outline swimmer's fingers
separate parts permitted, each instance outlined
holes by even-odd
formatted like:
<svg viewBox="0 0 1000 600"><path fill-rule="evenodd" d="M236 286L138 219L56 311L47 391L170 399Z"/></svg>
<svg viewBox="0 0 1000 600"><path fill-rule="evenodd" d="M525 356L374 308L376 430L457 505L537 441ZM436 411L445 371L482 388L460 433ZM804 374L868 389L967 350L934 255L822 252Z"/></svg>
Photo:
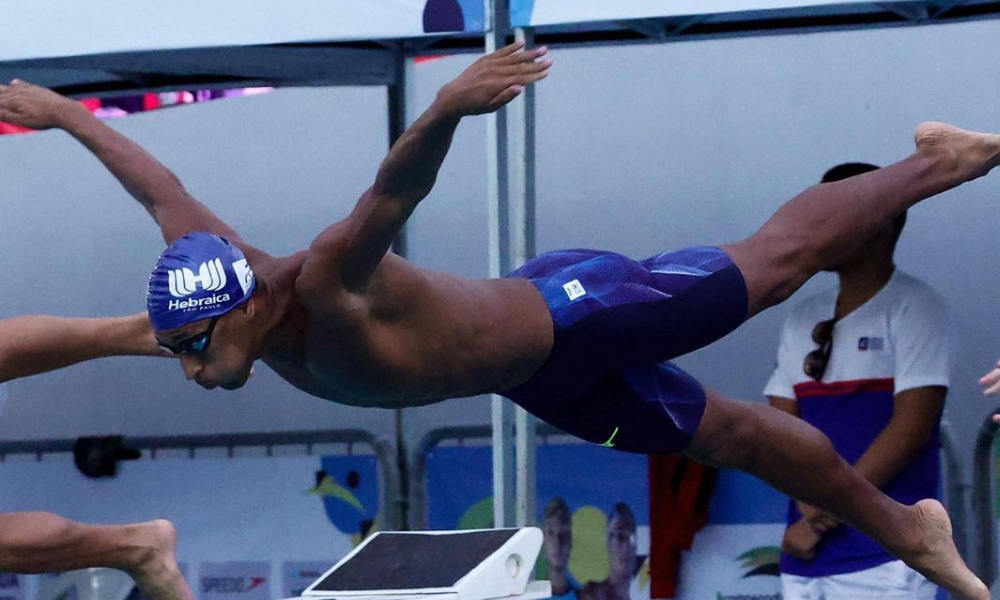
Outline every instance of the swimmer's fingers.
<svg viewBox="0 0 1000 600"><path fill-rule="evenodd" d="M7 123L15 125L19 125L18 121L19 119L17 114L3 105L5 101L2 95L2 90L0 90L0 122Z"/></svg>
<svg viewBox="0 0 1000 600"><path fill-rule="evenodd" d="M522 85L526 85L540 80L546 77L553 63L552 60L546 60L505 67L501 74L514 82Z"/></svg>
<svg viewBox="0 0 1000 600"><path fill-rule="evenodd" d="M524 47L524 42L520 41L516 41L506 46L501 48L486 56L485 58L492 58L501 59L513 55Z"/></svg>
<svg viewBox="0 0 1000 600"><path fill-rule="evenodd" d="M979 384L986 389L984 389L983 394L990 396L1000 393L1000 363L998 363L997 367L979 379Z"/></svg>
<svg viewBox="0 0 1000 600"><path fill-rule="evenodd" d="M523 86L539 81L545 77L553 62L541 58L548 52L545 47L522 51L523 44L514 44L477 60L451 82L443 87L438 94L437 103L447 114L460 117L491 112L510 101L523 91Z"/></svg>
<svg viewBox="0 0 1000 600"><path fill-rule="evenodd" d="M491 112L496 110L500 107L510 102L524 91L524 87L521 85L513 85L506 89L495 97L487 106L487 112Z"/></svg>
<svg viewBox="0 0 1000 600"><path fill-rule="evenodd" d="M17 125L34 129L46 129L58 126L58 119L69 111L80 109L80 105L46 88L27 83L23 81L15 79L8 85L0 87L0 120Z"/></svg>
<svg viewBox="0 0 1000 600"><path fill-rule="evenodd" d="M986 377L991 377L995 378L980 385L987 386L982 393L986 396L994 396L1000 394L1000 374L997 374L996 370Z"/></svg>
<svg viewBox="0 0 1000 600"><path fill-rule="evenodd" d="M513 65L536 62L539 59L547 54L548 50L548 46L539 46L539 47L528 49L505 56L498 60L500 63L506 65Z"/></svg>

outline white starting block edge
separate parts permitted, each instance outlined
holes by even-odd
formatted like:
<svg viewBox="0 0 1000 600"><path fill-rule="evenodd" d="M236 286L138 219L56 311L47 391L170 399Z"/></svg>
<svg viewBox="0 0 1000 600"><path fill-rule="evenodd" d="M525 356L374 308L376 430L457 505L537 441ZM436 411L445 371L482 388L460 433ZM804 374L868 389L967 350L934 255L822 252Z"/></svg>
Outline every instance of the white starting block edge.
<svg viewBox="0 0 1000 600"><path fill-rule="evenodd" d="M508 540L488 557L469 571L450 587L410 589L354 590L320 590L314 589L335 571L350 560L381 534L430 535L458 535L492 530L390 532L380 532L366 539L315 581L303 593L301 600L490 600L494 599L513 600L534 600L551 597L551 584L547 581L529 581L543 541L542 531L536 527L516 529L505 529L515 532Z"/></svg>
<svg viewBox="0 0 1000 600"><path fill-rule="evenodd" d="M455 593L416 593L404 595L400 594L373 596L351 596L349 600L459 600L459 594ZM551 585L549 581L530 581L523 594L501 597L496 600L540 600L552 597ZM317 595L313 595L287 599L285 600L336 600L345 596L341 595Z"/></svg>

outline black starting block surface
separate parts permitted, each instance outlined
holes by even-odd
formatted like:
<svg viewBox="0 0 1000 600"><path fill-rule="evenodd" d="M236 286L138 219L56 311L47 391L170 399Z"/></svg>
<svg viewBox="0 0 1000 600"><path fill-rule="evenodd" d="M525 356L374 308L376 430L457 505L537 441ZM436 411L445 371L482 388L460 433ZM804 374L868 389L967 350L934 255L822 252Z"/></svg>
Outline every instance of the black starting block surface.
<svg viewBox="0 0 1000 600"><path fill-rule="evenodd" d="M516 529L457 532L425 535L382 533L368 543L356 554L312 588L316 591L404 590L451 587L474 568L494 553L517 533Z"/></svg>

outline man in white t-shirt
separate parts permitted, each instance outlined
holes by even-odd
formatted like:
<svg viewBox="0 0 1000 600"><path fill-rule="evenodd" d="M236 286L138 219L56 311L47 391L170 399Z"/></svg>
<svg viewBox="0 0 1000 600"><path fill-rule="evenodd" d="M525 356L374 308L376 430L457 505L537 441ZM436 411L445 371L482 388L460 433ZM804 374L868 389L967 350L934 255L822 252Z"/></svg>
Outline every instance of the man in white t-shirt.
<svg viewBox="0 0 1000 600"><path fill-rule="evenodd" d="M783 327L776 368L764 391L773 407L800 417L827 435L840 455L890 497L905 504L936 496L939 482L939 424L949 381L949 354L950 328L945 304L941 296L923 282L895 268L892 255L905 222L905 212L894 223L828 269L838 274L840 286L820 293L796 305ZM863 535L807 505L790 500L781 563L784 600L818 600L906 598L928 600L935 598L936 587ZM847 163L829 170L822 181L836 181L877 169L874 165Z"/></svg>

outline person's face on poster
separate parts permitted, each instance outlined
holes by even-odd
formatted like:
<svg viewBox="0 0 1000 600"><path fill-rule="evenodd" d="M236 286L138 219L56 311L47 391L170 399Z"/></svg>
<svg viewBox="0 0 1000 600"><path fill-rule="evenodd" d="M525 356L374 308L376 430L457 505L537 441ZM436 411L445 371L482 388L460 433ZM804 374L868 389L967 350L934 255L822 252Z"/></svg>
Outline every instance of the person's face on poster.
<svg viewBox="0 0 1000 600"><path fill-rule="evenodd" d="M637 556L637 542L636 525L633 519L617 514L608 522L607 543L610 573L608 578L615 581L629 580L633 577Z"/></svg>
<svg viewBox="0 0 1000 600"><path fill-rule="evenodd" d="M544 548L550 569L554 571L562 571L567 569L572 548L572 528L570 523L564 521L558 515L545 519L544 526Z"/></svg>

